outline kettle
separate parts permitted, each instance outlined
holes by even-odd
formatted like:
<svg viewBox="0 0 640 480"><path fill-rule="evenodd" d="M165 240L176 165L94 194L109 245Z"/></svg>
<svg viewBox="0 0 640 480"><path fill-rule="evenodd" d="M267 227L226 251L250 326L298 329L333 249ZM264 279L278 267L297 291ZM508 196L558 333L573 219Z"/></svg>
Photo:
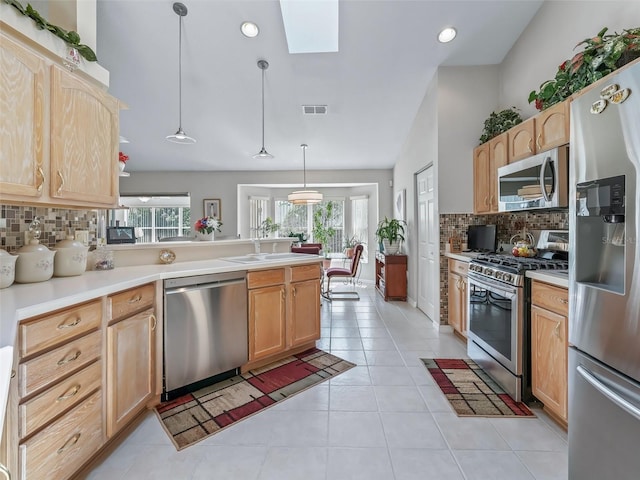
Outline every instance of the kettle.
<svg viewBox="0 0 640 480"><path fill-rule="evenodd" d="M537 252L536 248L534 246L535 240L532 234L525 231L521 233L516 234L511 237L510 241L513 245L512 250L512 254L517 257L532 257L536 256Z"/></svg>

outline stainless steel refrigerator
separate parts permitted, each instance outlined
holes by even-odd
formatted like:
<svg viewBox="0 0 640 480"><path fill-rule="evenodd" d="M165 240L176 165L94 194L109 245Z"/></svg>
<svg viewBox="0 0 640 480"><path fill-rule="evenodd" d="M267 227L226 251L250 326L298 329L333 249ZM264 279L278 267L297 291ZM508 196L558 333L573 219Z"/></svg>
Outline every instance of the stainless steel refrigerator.
<svg viewBox="0 0 640 480"><path fill-rule="evenodd" d="M634 479L640 478L640 193L637 174L640 170L640 62L624 69L605 83L580 96L571 105L570 244L569 401L569 480Z"/></svg>

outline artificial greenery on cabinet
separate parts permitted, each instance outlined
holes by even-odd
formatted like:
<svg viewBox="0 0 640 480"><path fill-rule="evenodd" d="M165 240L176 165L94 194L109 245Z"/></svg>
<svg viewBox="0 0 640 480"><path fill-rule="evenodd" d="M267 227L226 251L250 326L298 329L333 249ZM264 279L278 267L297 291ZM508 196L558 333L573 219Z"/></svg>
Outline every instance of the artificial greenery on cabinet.
<svg viewBox="0 0 640 480"><path fill-rule="evenodd" d="M491 113L484 123L484 128L480 139L480 145L505 132L514 126L522 122L522 119L519 113L515 107L511 107L510 109L505 109L501 111Z"/></svg>

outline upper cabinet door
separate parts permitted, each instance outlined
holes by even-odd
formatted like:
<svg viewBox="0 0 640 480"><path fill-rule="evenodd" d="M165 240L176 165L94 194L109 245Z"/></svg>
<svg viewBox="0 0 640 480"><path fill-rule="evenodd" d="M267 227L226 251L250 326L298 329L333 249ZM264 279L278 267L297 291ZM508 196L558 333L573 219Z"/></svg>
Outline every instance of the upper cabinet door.
<svg viewBox="0 0 640 480"><path fill-rule="evenodd" d="M536 152L536 148L534 142L534 119L531 118L511 128L508 132L509 154L509 162L513 162L534 155Z"/></svg>
<svg viewBox="0 0 640 480"><path fill-rule="evenodd" d="M508 134L505 132L495 137L489 141L490 157L490 165L489 178L490 186L489 190L490 198L490 212L498 212L498 168L507 165L508 161Z"/></svg>
<svg viewBox="0 0 640 480"><path fill-rule="evenodd" d="M118 173L117 162L118 154L119 108L118 101L103 91L85 82L76 76L56 66L52 66L51 113L51 196L62 201L72 201L100 205L116 205L118 193Z"/></svg>
<svg viewBox="0 0 640 480"><path fill-rule="evenodd" d="M483 213L488 213L491 208L490 196L491 196L490 154L489 143L484 143L474 149L473 173L474 181L474 213L478 214Z"/></svg>
<svg viewBox="0 0 640 480"><path fill-rule="evenodd" d="M567 100L550 107L539 114L535 117L536 147L537 152L543 152L552 148L569 143L569 136L570 102Z"/></svg>
<svg viewBox="0 0 640 480"><path fill-rule="evenodd" d="M13 42L4 35L0 34L0 113L0 197L10 199L14 196L36 197L41 196L45 180L43 161L46 66L43 60L28 50Z"/></svg>

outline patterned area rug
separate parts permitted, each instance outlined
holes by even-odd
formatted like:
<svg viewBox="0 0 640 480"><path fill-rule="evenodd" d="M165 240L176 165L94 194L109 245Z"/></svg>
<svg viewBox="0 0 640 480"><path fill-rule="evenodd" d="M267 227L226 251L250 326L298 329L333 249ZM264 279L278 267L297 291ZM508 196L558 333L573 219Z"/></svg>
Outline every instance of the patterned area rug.
<svg viewBox="0 0 640 480"><path fill-rule="evenodd" d="M522 417L536 417L524 403L515 401L472 360L468 359L421 359L424 364L459 416L509 417L513 416Z"/></svg>
<svg viewBox="0 0 640 480"><path fill-rule="evenodd" d="M318 349L314 348L271 364L225 380L158 406L155 411L178 451L211 435L280 401L284 400L355 366L356 365Z"/></svg>

